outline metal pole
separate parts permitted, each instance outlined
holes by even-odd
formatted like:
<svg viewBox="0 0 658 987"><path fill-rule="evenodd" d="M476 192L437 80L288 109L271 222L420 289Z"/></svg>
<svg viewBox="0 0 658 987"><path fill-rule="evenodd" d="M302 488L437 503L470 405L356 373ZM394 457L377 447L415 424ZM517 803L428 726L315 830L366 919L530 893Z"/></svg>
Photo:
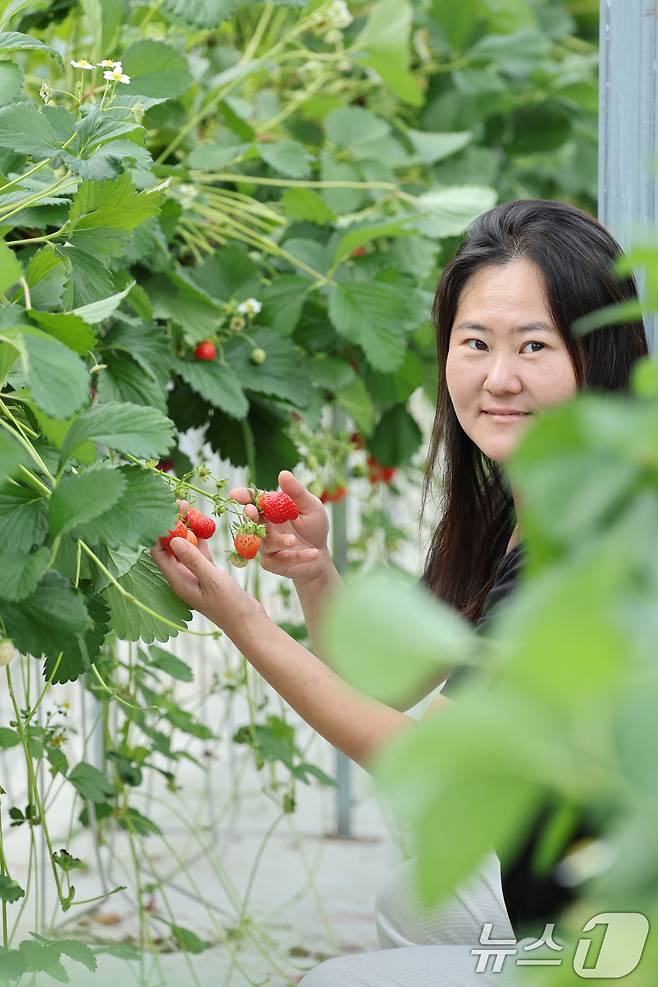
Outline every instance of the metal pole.
<svg viewBox="0 0 658 987"><path fill-rule="evenodd" d="M658 159L658 5L650 0L601 0L600 23L599 219L618 240L625 251L643 241L655 240L658 217L658 187L656 179L656 167ZM645 321L651 349L655 351L658 323L656 316L646 316ZM645 281L643 272L637 271L639 290L643 294Z"/></svg>
<svg viewBox="0 0 658 987"><path fill-rule="evenodd" d="M335 768L335 779L337 783L335 806L336 822L335 836L349 839L352 835L352 765L350 759L340 751L336 749ZM347 505L348 495L341 500L332 504L332 554L335 567L339 573L344 574L347 569ZM334 407L333 414L333 429L335 433L345 428L346 418L342 409Z"/></svg>

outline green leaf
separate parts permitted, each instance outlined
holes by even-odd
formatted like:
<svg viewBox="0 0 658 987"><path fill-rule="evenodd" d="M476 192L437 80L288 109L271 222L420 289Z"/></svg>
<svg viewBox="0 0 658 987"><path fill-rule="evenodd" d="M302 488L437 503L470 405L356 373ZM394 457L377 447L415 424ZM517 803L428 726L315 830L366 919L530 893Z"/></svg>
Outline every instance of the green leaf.
<svg viewBox="0 0 658 987"><path fill-rule="evenodd" d="M118 818L118 822L120 826L130 832L133 832L145 837L152 835L162 835L162 831L156 823L142 814L136 808L128 807L125 811L120 814Z"/></svg>
<svg viewBox="0 0 658 987"><path fill-rule="evenodd" d="M16 730L6 727L0 727L0 749L5 749L17 746L21 743L20 737Z"/></svg>
<svg viewBox="0 0 658 987"><path fill-rule="evenodd" d="M59 573L51 570L47 572L32 594L18 603L3 603L3 617L8 634L21 652L31 654L36 657L56 655L62 650L75 642L78 635L83 633L90 627L91 623L83 595L72 587ZM58 620L52 620L55 613Z"/></svg>
<svg viewBox="0 0 658 987"><path fill-rule="evenodd" d="M378 569L352 579L323 618L322 638L336 670L355 686L382 702L389 703L402 699L438 677L441 670L468 659L474 648L474 637L469 624L447 605L390 571Z"/></svg>
<svg viewBox="0 0 658 987"><path fill-rule="evenodd" d="M0 434L0 483L4 483L7 477L13 475L20 464L25 464L28 458L26 452L16 439L13 438L7 431L3 430Z"/></svg>
<svg viewBox="0 0 658 987"><path fill-rule="evenodd" d="M182 328L189 344L193 345L215 334L218 328L221 311L219 304L205 291L193 284L174 270L170 270L163 274L149 280L144 286L152 302L154 317L164 319L169 318Z"/></svg>
<svg viewBox="0 0 658 987"><path fill-rule="evenodd" d="M39 50L44 51L55 57L61 67L63 68L63 60L61 54L55 49L46 45L38 39L29 35L17 32L0 32L0 50L8 52L13 51Z"/></svg>
<svg viewBox="0 0 658 987"><path fill-rule="evenodd" d="M35 402L46 414L56 418L68 418L88 400L89 377L87 369L82 360L66 346L42 331L32 327L23 326L2 330L2 336L19 350L22 368Z"/></svg>
<svg viewBox="0 0 658 987"><path fill-rule="evenodd" d="M114 450L147 459L162 457L173 445L173 423L160 412L154 409L127 403L111 403L86 410L74 421L65 438L60 457L62 464L73 456L81 444L91 439Z"/></svg>
<svg viewBox="0 0 658 987"><path fill-rule="evenodd" d="M354 41L352 57L376 71L395 95L405 102L419 107L423 101L423 94L414 75L409 69L411 55L410 46L413 12L411 4L402 0L380 0L371 8L367 22L362 31Z"/></svg>
<svg viewBox="0 0 658 987"><path fill-rule="evenodd" d="M119 502L126 487L126 481L120 469L106 463L97 463L80 473L65 475L58 483L50 499L50 533L52 537L65 533L105 514Z"/></svg>
<svg viewBox="0 0 658 987"><path fill-rule="evenodd" d="M231 366L225 367L216 362L204 361L187 361L174 359L174 370L194 391L215 407L219 408L237 420L246 418L249 405L239 378Z"/></svg>
<svg viewBox="0 0 658 987"><path fill-rule="evenodd" d="M173 592L150 556L143 554L133 568L118 580L123 589L157 613L161 614L171 621L180 624L187 623L193 618L190 610ZM113 626L118 636L126 640L135 641L141 639L150 644L154 640L165 641L169 638L177 636L178 631L130 603L114 586L110 585L103 592L103 596L110 608Z"/></svg>
<svg viewBox="0 0 658 987"><path fill-rule="evenodd" d="M177 680L185 682L191 682L195 679L192 670L187 664L177 657L154 644L148 648L152 666L164 672L168 675Z"/></svg>
<svg viewBox="0 0 658 987"><path fill-rule="evenodd" d="M183 951L198 954L210 948L210 944L202 940L196 933L189 929L172 923L171 930L173 937L179 947Z"/></svg>
<svg viewBox="0 0 658 987"><path fill-rule="evenodd" d="M167 391L161 383L146 375L141 367L132 359L114 354L103 356L105 366L98 379L96 398L96 403L102 405L112 402L126 402L153 407L165 414L167 410Z"/></svg>
<svg viewBox="0 0 658 987"><path fill-rule="evenodd" d="M4 293L21 278L23 273L21 265L15 252L3 242L0 242L0 293Z"/></svg>
<svg viewBox="0 0 658 987"><path fill-rule="evenodd" d="M164 387L169 380L172 358L171 344L168 336L161 326L123 315L114 320L112 326L103 339L104 348L129 355L153 381Z"/></svg>
<svg viewBox="0 0 658 987"><path fill-rule="evenodd" d="M449 156L456 153L470 143L473 138L473 133L469 131L437 133L417 130L411 128L405 131L405 136L411 141L414 151L412 156L407 163L411 164L415 163L432 164Z"/></svg>
<svg viewBox="0 0 658 987"><path fill-rule="evenodd" d="M335 145L352 148L363 142L367 142L381 138L390 133L390 124L370 111L358 106L346 106L332 111L326 118L326 128L327 136Z"/></svg>
<svg viewBox="0 0 658 987"><path fill-rule="evenodd" d="M197 28L215 28L232 16L240 0L164 0L163 7L163 12L175 21Z"/></svg>
<svg viewBox="0 0 658 987"><path fill-rule="evenodd" d="M52 157L75 131L75 116L60 107L44 107L41 111L30 102L16 102L0 108L0 147L9 149L22 154L30 155L34 162Z"/></svg>
<svg viewBox="0 0 658 987"><path fill-rule="evenodd" d="M397 404L384 413L368 442L368 447L372 455L381 463L387 466L398 466L409 462L422 443L423 437L422 431L413 417L404 405Z"/></svg>
<svg viewBox="0 0 658 987"><path fill-rule="evenodd" d="M86 762L82 761L68 774L68 779L82 797L97 803L107 802L115 793L114 785L97 768Z"/></svg>
<svg viewBox="0 0 658 987"><path fill-rule="evenodd" d="M24 77L20 67L14 63L9 61L0 61L0 106L5 106L17 101L22 91Z"/></svg>
<svg viewBox="0 0 658 987"><path fill-rule="evenodd" d="M63 255L69 274L62 296L62 306L68 309L83 306L110 296L114 288L114 283L106 261L105 262L87 252L89 245L85 245L85 249L79 249L68 243L59 249Z"/></svg>
<svg viewBox="0 0 658 987"><path fill-rule="evenodd" d="M27 266L25 276L30 291L31 301L34 309L51 309L59 306L68 274L64 259L53 245L46 244L35 252L30 259Z"/></svg>
<svg viewBox="0 0 658 987"><path fill-rule="evenodd" d="M23 487L7 484L0 488L0 544L11 545L13 551L24 553L29 552L32 546L41 544L48 530L48 508L44 497L32 488Z"/></svg>
<svg viewBox="0 0 658 987"><path fill-rule="evenodd" d="M335 221L336 215L317 192L311 189L297 188L286 189L281 201L281 205L288 219L305 221L323 225L331 224Z"/></svg>
<svg viewBox="0 0 658 987"><path fill-rule="evenodd" d="M417 211L425 214L423 218L415 220L414 226L421 233L434 239L462 234L475 218L493 207L496 201L496 193L493 189L482 186L465 185L438 189L422 194L416 198L415 204Z"/></svg>
<svg viewBox="0 0 658 987"><path fill-rule="evenodd" d="M365 190L361 188L330 188L321 190L320 195L327 206L336 215L353 212L359 209L365 200ZM364 181L364 177L360 170L352 162L335 160L326 149L321 152L321 180L326 181L351 183Z"/></svg>
<svg viewBox="0 0 658 987"><path fill-rule="evenodd" d="M233 299L240 302L249 297L258 296L261 286L262 278L260 269L240 245L228 244L204 259L202 264L191 270L190 275L195 284L213 298L220 301L227 302Z"/></svg>
<svg viewBox="0 0 658 987"><path fill-rule="evenodd" d="M370 435L374 426L375 412L371 397L361 377L355 375L351 383L340 390L335 399L338 406L344 409L354 422L359 432L366 435Z"/></svg>
<svg viewBox="0 0 658 987"><path fill-rule="evenodd" d="M90 523L76 526L76 536L93 544L101 544L128 549L151 546L175 524L177 513L175 500L170 487L157 475L138 466L125 465L113 470L121 480L121 496Z"/></svg>
<svg viewBox="0 0 658 987"><path fill-rule="evenodd" d="M405 229L405 224L413 222L415 218L411 215L394 221L374 224L353 225L341 238L336 245L333 260L335 266L350 255L355 248L380 238L399 237L407 237L414 236L416 231L412 229Z"/></svg>
<svg viewBox="0 0 658 987"><path fill-rule="evenodd" d="M131 281L124 289L111 295L79 307L75 308L71 314L76 315L88 323L95 324L108 318L118 307L123 298L130 292L135 282Z"/></svg>
<svg viewBox="0 0 658 987"><path fill-rule="evenodd" d="M0 901L8 903L14 903L25 896L25 891L16 881L12 880L6 875L0 873Z"/></svg>
<svg viewBox="0 0 658 987"><path fill-rule="evenodd" d="M129 233L150 217L158 214L161 204L160 193L137 192L130 176L126 172L117 178L95 182L82 182L72 201L66 226L66 237L73 246L85 250L96 258L121 256L129 239Z"/></svg>
<svg viewBox="0 0 658 987"><path fill-rule="evenodd" d="M11 551L0 552L0 599L4 600L19 601L24 599L32 593L43 576L47 568L50 552L45 546L37 550L34 554L28 555Z"/></svg>
<svg viewBox="0 0 658 987"><path fill-rule="evenodd" d="M85 356L94 348L96 341L96 336L93 330L80 316L72 313L62 313L40 312L33 309L29 312L30 318L36 322L42 329L81 356Z"/></svg>
<svg viewBox="0 0 658 987"><path fill-rule="evenodd" d="M287 335L292 335L298 324L306 296L311 286L307 278L285 273L278 275L267 287L262 290L260 298L263 307L259 317L261 322L278 332Z"/></svg>
<svg viewBox="0 0 658 987"><path fill-rule="evenodd" d="M51 675L53 684L63 684L70 681L75 681L84 673L88 671L100 653L103 644L110 629L109 621L110 617L109 609L106 604L99 596L88 599L87 607L92 623L85 633L77 638L75 642L62 649L62 656L54 672L58 656L50 655L45 661L43 670L44 678L50 679Z"/></svg>
<svg viewBox="0 0 658 987"><path fill-rule="evenodd" d="M113 140L96 148L87 157L80 157L66 151L62 152L62 159L72 172L85 181L96 181L113 178L122 172L126 172L130 168L137 168L148 171L153 160L148 150L131 140Z"/></svg>
<svg viewBox="0 0 658 987"><path fill-rule="evenodd" d="M123 52L122 61L124 72L130 76L132 82L124 88L125 94L140 95L159 98L171 98L183 95L189 88L193 81L186 58L179 50L165 43L151 40L141 40L133 43Z"/></svg>
<svg viewBox="0 0 658 987"><path fill-rule="evenodd" d="M329 298L329 315L332 323L339 333L362 347L370 364L376 369L385 372L392 372L402 364L406 347L406 333L405 320L408 315L405 296L395 287L381 281L335 283L331 286Z"/></svg>
<svg viewBox="0 0 658 987"><path fill-rule="evenodd" d="M267 356L265 362L259 365L254 364L250 358L252 343L238 336L228 342L225 347L225 353L228 364L234 370L245 389L282 398L289 401L298 407L306 407L310 400L310 382L299 374L300 354L293 341L269 329L257 327L251 329L250 334L256 346L265 349Z"/></svg>
<svg viewBox="0 0 658 987"><path fill-rule="evenodd" d="M293 140L282 140L275 142L259 142L257 146L261 158L277 172L291 178L300 179L306 178L310 175L313 158L306 150L303 144Z"/></svg>

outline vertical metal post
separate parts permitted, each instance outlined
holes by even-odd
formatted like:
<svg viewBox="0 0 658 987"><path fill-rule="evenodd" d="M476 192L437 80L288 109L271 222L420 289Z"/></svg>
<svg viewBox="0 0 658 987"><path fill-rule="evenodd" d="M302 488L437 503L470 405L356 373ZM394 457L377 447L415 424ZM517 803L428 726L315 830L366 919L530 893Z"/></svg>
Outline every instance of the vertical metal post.
<svg viewBox="0 0 658 987"><path fill-rule="evenodd" d="M336 749L335 772L337 785L335 806L336 818L336 828L335 835L342 838L352 837L352 765L350 759L340 751ZM334 564L338 572L344 574L347 568L347 496L340 501L332 503L332 553ZM333 429L335 433L345 428L346 418L342 409L334 407L333 414Z"/></svg>
<svg viewBox="0 0 658 987"><path fill-rule="evenodd" d="M653 0L601 0L600 25L599 218L620 243L625 251L644 240L655 240L658 223L658 184L656 180L658 157L658 4ZM651 349L655 351L658 323L656 316L646 316L645 321ZM644 274L637 271L640 293L644 292Z"/></svg>

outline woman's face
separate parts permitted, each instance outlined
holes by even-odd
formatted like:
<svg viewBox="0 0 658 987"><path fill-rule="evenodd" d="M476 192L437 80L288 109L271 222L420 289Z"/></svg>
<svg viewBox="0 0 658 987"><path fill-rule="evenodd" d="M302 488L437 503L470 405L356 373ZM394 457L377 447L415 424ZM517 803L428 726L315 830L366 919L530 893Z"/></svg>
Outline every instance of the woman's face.
<svg viewBox="0 0 658 987"><path fill-rule="evenodd" d="M568 399L577 391L577 378L566 346L554 323L543 294L543 280L540 268L525 259L498 266L483 267L469 278L462 291L451 332L446 369L446 383L458 419L465 432L487 457L503 464L516 447L532 415L541 409ZM497 417L493 409L524 413Z"/></svg>

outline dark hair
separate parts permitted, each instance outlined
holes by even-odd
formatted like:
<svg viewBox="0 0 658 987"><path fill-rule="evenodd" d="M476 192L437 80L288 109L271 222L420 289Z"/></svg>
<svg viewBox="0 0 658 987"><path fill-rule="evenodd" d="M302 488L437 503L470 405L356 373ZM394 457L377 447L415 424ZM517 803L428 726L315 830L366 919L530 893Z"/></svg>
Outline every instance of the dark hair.
<svg viewBox="0 0 658 987"><path fill-rule="evenodd" d="M570 330L577 318L612 304L639 297L634 276L620 278L611 266L623 250L596 218L573 206L559 201L527 199L501 204L473 221L453 260L443 269L434 298L431 317L435 326L439 377L437 403L422 489L420 519L422 523L427 497L435 481L435 467L440 450L444 452L441 488L441 518L434 532L426 558L422 581L432 593L452 605L474 624L478 620L494 577L496 566L503 556L516 523L513 495L503 470L480 450L460 426L445 381L445 371L451 332L462 291L471 275L487 266L502 266L522 258L534 262L543 273L547 305L570 354L579 388L611 392L628 390L632 365L649 351L642 319L604 327L580 337Z"/></svg>

